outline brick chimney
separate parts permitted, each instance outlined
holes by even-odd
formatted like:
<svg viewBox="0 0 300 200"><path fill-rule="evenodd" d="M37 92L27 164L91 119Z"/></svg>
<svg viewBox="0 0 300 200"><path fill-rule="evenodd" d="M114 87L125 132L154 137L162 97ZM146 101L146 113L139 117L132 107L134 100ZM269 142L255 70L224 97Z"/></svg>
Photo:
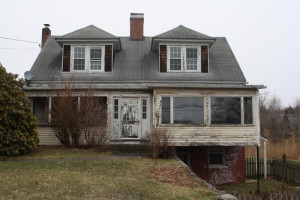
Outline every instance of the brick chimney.
<svg viewBox="0 0 300 200"><path fill-rule="evenodd" d="M142 13L131 13L130 16L130 39L133 40L142 40L144 35L143 32L144 18L144 14Z"/></svg>
<svg viewBox="0 0 300 200"><path fill-rule="evenodd" d="M48 38L51 34L51 30L49 29L50 25L51 24L44 24L45 27L42 29L42 39L41 48L43 48L43 47L46 42Z"/></svg>

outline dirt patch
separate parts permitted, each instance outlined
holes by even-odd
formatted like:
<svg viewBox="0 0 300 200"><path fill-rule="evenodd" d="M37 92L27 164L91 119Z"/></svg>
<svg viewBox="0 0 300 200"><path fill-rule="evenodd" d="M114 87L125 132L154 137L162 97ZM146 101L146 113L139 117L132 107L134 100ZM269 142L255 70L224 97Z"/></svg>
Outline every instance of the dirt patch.
<svg viewBox="0 0 300 200"><path fill-rule="evenodd" d="M158 165L154 167L153 168L151 172L154 177L165 183L169 183L182 186L189 186L194 187L203 186L202 183L199 182L192 177L189 172L187 168L188 167L180 166L175 166L169 165L163 164L165 165Z"/></svg>

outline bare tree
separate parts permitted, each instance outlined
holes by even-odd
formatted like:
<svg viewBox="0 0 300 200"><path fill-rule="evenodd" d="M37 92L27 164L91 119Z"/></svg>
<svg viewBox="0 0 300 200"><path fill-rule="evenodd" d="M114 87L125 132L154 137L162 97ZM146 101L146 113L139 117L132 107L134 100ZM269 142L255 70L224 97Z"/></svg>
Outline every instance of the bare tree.
<svg viewBox="0 0 300 200"><path fill-rule="evenodd" d="M78 87L74 87L74 82L71 80L64 84L63 89L54 89L55 97L52 97L52 103L50 112L51 116L50 125L53 129L56 136L60 141L63 145L67 146L72 145L77 146L85 144L86 145L95 147L96 146L100 146L104 144L106 140L106 122L107 118L106 113L106 98L100 97L94 97L94 91L92 87L88 89L79 89ZM84 141L81 140L84 138Z"/></svg>

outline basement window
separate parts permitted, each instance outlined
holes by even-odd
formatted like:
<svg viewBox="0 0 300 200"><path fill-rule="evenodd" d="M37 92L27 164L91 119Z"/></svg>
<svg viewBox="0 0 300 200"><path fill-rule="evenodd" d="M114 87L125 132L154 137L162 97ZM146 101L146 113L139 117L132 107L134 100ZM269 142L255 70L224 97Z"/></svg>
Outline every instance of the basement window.
<svg viewBox="0 0 300 200"><path fill-rule="evenodd" d="M209 147L208 151L209 163L210 166L216 166L225 165L225 151L223 147Z"/></svg>

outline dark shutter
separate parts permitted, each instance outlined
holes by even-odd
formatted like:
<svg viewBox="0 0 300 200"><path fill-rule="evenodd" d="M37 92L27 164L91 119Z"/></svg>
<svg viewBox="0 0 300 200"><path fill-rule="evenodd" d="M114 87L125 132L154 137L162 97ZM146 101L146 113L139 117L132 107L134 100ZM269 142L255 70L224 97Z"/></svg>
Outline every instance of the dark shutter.
<svg viewBox="0 0 300 200"><path fill-rule="evenodd" d="M112 70L112 62L113 50L112 45L105 45L105 72L111 72Z"/></svg>
<svg viewBox="0 0 300 200"><path fill-rule="evenodd" d="M208 73L208 46L201 46L201 72L204 73Z"/></svg>
<svg viewBox="0 0 300 200"><path fill-rule="evenodd" d="M165 45L160 45L160 72L167 72L167 46Z"/></svg>
<svg viewBox="0 0 300 200"><path fill-rule="evenodd" d="M63 72L69 72L70 70L70 56L71 50L70 52L71 46L69 45L64 45L63 54Z"/></svg>

